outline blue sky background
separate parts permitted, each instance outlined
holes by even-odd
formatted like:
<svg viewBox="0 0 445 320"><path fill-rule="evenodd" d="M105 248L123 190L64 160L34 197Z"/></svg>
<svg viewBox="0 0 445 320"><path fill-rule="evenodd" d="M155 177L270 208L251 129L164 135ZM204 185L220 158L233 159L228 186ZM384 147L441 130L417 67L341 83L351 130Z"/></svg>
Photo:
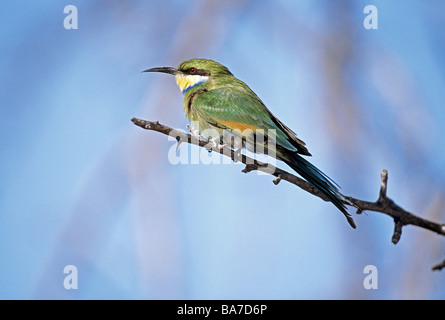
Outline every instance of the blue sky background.
<svg viewBox="0 0 445 320"><path fill-rule="evenodd" d="M388 195L407 210L434 221L444 221L445 201L444 103L445 99L445 7L442 1L223 1L2 1L0 15L0 299L414 299L444 299L445 291L444 272L431 272L431 266L445 259L444 241L441 236L410 226L404 228L401 240L395 247L391 242L393 223L390 217L372 212L356 216L358 230L352 230L335 207L285 182L275 186L270 176L241 173L241 164L219 165L192 164L172 165L167 156L173 143L166 136L135 127L129 120L134 116L185 129L187 122L182 110L182 96L172 76L140 73L154 66L177 66L181 61L194 57L211 58L224 64L238 77L247 83L274 113L304 140L313 155L311 161L341 185L343 194L370 201L377 199L382 168L389 170ZM63 26L65 5L77 5L80 29L67 31ZM378 268L378 290L363 289L364 267L370 263ZM363 8L370 3L378 7L378 30L365 30ZM78 267L79 290L66 290L63 286L65 265ZM200 152L196 148L182 145L180 152Z"/></svg>

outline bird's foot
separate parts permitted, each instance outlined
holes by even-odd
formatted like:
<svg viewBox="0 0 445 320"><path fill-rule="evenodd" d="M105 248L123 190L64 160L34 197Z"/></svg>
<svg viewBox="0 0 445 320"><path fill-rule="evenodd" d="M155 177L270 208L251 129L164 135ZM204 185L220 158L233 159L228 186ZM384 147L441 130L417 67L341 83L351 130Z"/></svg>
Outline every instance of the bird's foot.
<svg viewBox="0 0 445 320"><path fill-rule="evenodd" d="M221 150L226 146L225 144L221 144L217 142L220 138L218 137L214 137L216 138L209 139L209 141L206 145L205 147L208 151L209 153L213 150L217 150L215 149Z"/></svg>
<svg viewBox="0 0 445 320"><path fill-rule="evenodd" d="M195 128L188 124L187 123L187 128L191 133L194 136L200 138L206 139L209 141L208 142L204 147L208 150L209 154L212 150L217 150L215 149L221 150L227 145L225 144L221 144L216 141L220 140L220 138L219 137L211 138L207 138L201 135L199 131Z"/></svg>
<svg viewBox="0 0 445 320"><path fill-rule="evenodd" d="M190 131L193 136L197 137L201 137L201 135L199 131L200 130L198 130L190 125L188 123L186 126L189 131Z"/></svg>

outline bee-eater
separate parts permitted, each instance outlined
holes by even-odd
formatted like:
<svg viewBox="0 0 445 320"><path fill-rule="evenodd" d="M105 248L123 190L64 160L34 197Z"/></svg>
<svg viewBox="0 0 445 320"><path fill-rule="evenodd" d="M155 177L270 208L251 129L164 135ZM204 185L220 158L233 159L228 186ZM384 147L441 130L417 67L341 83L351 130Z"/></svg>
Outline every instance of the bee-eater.
<svg viewBox="0 0 445 320"><path fill-rule="evenodd" d="M343 213L351 226L356 229L355 222L346 209L344 204L345 198L339 191L334 181L300 155L311 156L303 141L299 139L293 131L275 117L255 93L242 81L238 79L223 65L212 60L204 59L192 59L181 62L178 68L166 67L160 67L148 69L142 72L160 72L174 75L177 83L184 96L183 106L187 117L193 123L198 123L198 130L202 132L207 129L216 130L221 133L228 130L243 140L244 144L249 143L256 146L255 133L259 129L267 142L260 146L267 148L273 138L276 149L276 157L288 165L317 189ZM273 137L267 133L274 131Z"/></svg>

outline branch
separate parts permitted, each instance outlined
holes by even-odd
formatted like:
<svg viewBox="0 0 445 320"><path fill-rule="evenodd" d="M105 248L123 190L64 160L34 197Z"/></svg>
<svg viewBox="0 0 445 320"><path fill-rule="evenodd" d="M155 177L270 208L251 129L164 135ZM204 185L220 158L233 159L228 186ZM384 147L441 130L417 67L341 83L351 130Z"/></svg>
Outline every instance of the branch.
<svg viewBox="0 0 445 320"><path fill-rule="evenodd" d="M142 120L134 117L130 119L134 124L144 129L156 131L174 137L178 142L178 147L183 142L199 146L231 158L233 161L245 164L245 168L241 171L245 173L257 170L273 175L276 178L272 181L277 186L282 179L293 184L310 193L328 202L328 199L308 182L286 171L267 163L260 162L243 154L238 153L232 149L221 145L215 145L215 142L209 140L192 132L192 135L180 130L174 129L156 122ZM445 224L433 222L419 217L403 209L387 196L387 189L388 173L385 169L381 171L381 186L379 196L376 202L371 202L357 199L349 196L344 196L343 204L350 206L352 204L357 210L357 214L361 214L364 211L371 211L383 213L393 218L395 226L392 241L395 245L399 242L402 232L402 227L412 225L435 232L435 233L445 236ZM445 261L433 267L432 270L440 270L445 267Z"/></svg>
<svg viewBox="0 0 445 320"><path fill-rule="evenodd" d="M440 270L444 268L445 268L445 260L440 263L432 267L432 270Z"/></svg>

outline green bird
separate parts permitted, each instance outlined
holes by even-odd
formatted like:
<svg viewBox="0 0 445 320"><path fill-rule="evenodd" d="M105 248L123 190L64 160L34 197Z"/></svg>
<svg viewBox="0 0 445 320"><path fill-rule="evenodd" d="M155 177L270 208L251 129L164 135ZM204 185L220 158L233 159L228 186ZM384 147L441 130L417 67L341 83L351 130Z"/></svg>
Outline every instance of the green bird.
<svg viewBox="0 0 445 320"><path fill-rule="evenodd" d="M242 81L238 79L223 65L212 60L204 59L192 59L181 62L178 68L166 67L158 67L149 69L142 72L160 72L174 75L177 83L184 96L183 106L186 115L192 123L198 123L198 129L201 133L210 129L219 132L221 140L223 132L232 132L234 136L243 140L239 150L244 146L251 150L269 150L271 145L275 145L275 153L277 158L288 165L317 189L343 213L352 228L356 228L355 222L343 204L347 201L337 188L338 185L320 170L300 155L311 156L303 141L297 138L294 132L274 116L257 95Z"/></svg>

